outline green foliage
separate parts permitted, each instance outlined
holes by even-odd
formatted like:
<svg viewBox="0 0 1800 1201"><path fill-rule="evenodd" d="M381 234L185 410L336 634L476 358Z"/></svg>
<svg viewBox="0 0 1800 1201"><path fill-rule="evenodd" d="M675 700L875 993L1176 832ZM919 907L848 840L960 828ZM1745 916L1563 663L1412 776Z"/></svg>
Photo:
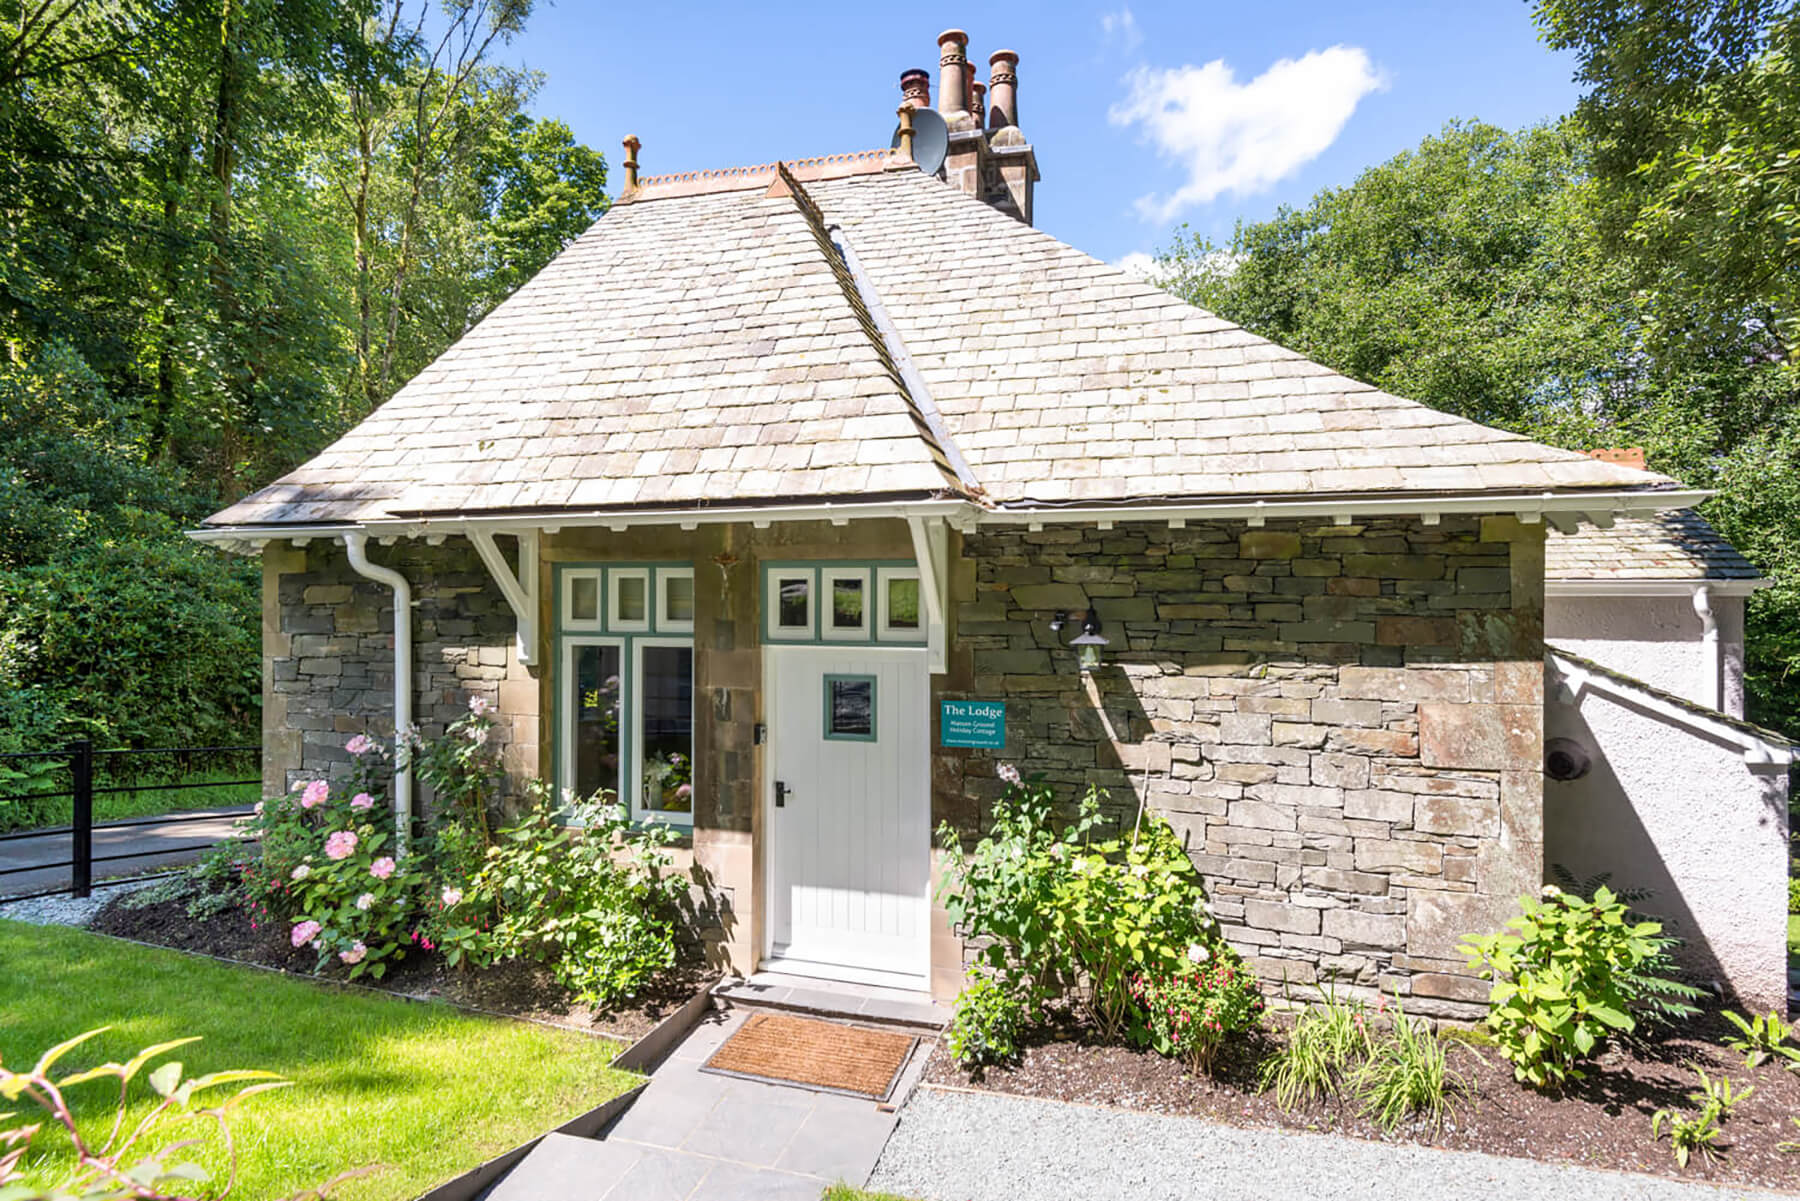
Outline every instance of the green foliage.
<svg viewBox="0 0 1800 1201"><path fill-rule="evenodd" d="M446 885L433 902L426 929L452 965L467 961L478 966L516 957L547 963L556 979L585 1002L601 1007L632 996L651 975L675 963L674 911L685 886L665 848L678 836L663 822L633 826L622 806L595 800L563 808L542 784L535 786L532 808L500 833L478 872L466 882Z"/></svg>
<svg viewBox="0 0 1800 1201"><path fill-rule="evenodd" d="M1788 884L1788 911L1789 915L1800 914L1800 879L1790 877Z"/></svg>
<svg viewBox="0 0 1800 1201"><path fill-rule="evenodd" d="M1628 234L1642 205L1638 167L1666 175L1678 144L1663 136L1689 119L1687 69L1733 72L1747 62L1773 9L1761 0L1735 8L1704 1L1679 12L1714 11L1718 19L1679 29L1678 9L1614 5L1602 0L1543 0L1539 13L1580 10L1565 43L1601 60L1623 125L1596 127L1587 101L1579 118L1513 132L1474 122L1452 124L1417 147L1262 223L1241 224L1225 246L1183 230L1158 258L1158 277L1172 292L1340 371L1436 408L1576 450L1643 444L1651 468L1719 494L1702 512L1775 582L1747 602L1746 678L1752 719L1800 734L1800 375L1774 330L1799 278L1800 239L1772 254L1789 221L1765 195L1751 227L1724 210L1708 231L1693 205L1670 211L1655 239ZM1789 152L1779 131L1800 125L1769 79L1748 88L1776 108L1763 123L1758 162L1772 165ZM1761 188L1793 190L1795 174L1744 166ZM1640 34L1647 38L1642 76L1631 50ZM1666 76L1680 101L1657 104ZM1708 133L1705 144L1724 150L1728 136ZM1672 25L1662 35L1644 33L1660 20Z"/></svg>
<svg viewBox="0 0 1800 1201"><path fill-rule="evenodd" d="M1619 978L1621 990L1629 999L1631 1012L1645 1027L1663 1027L1698 1016L1700 1012L1696 1004L1707 995L1704 990L1680 979L1674 954L1681 941L1666 932L1650 938L1656 951L1635 969L1622 971ZM1551 870L1564 891L1591 901L1601 887L1611 888L1612 872L1596 873L1584 879L1577 879L1562 864L1553 864ZM1654 890L1643 887L1613 889L1612 894L1617 901L1629 906L1626 915L1627 921L1640 922L1654 919L1639 907L1654 896Z"/></svg>
<svg viewBox="0 0 1800 1201"><path fill-rule="evenodd" d="M950 826L939 828L948 868L939 894L954 925L982 946L981 961L1037 1017L1050 1002L1070 1002L1103 1038L1142 1042L1151 1037L1132 987L1137 977L1170 977L1187 966L1190 947L1227 959L1232 956L1208 910L1198 874L1168 822L1147 810L1130 834L1098 838L1103 822L1098 792L1092 788L1078 801L1075 818L1059 827L1053 809L1053 793L1040 776L1012 783L994 804L987 833L967 852Z"/></svg>
<svg viewBox="0 0 1800 1201"><path fill-rule="evenodd" d="M1159 1053L1182 1059L1196 1073L1211 1073L1221 1049L1232 1039L1243 1035L1259 1026L1265 1006L1253 975L1234 957L1214 957L1203 945L1194 945L1187 965L1174 971L1137 976L1132 983L1132 994L1144 1013L1152 1045Z"/></svg>
<svg viewBox="0 0 1800 1201"><path fill-rule="evenodd" d="M1590 901L1547 884L1542 901L1521 897L1523 914L1506 922L1514 932L1468 937L1462 949L1491 985L1488 1024L1499 1052L1513 1064L1516 1078L1540 1088L1561 1088L1585 1075L1580 1066L1609 1035L1632 1032L1637 1024L1630 1011L1640 995L1630 983L1665 946L1659 923L1631 920L1626 905L1602 885Z"/></svg>
<svg viewBox="0 0 1800 1201"><path fill-rule="evenodd" d="M42 1112L43 1120L0 1128L0 1195L12 1201L100 1201L126 1197L168 1201L214 1183L212 1174L193 1158L195 1150L215 1142L232 1169L211 1196L224 1197L233 1190L237 1153L228 1128L235 1110L254 1096L289 1085L273 1073L259 1070L226 1070L188 1077L180 1061L163 1059L169 1052L201 1040L193 1036L148 1046L124 1063L110 1062L82 1070L52 1073L57 1064L75 1049L106 1032L104 1027L86 1032L49 1049L26 1071L13 1071L0 1064L0 1102L29 1104ZM116 1081L113 1122L81 1125L66 1096L71 1089L101 1080ZM47 1122L61 1131L71 1145L78 1164L71 1172L31 1155L31 1143ZM130 1121L134 1084L140 1077L154 1101L143 1116ZM200 1096L230 1088L230 1095L215 1104L199 1105ZM323 1197L331 1186L362 1172L350 1172L303 1196ZM6 1112L0 1123L17 1116Z"/></svg>
<svg viewBox="0 0 1800 1201"><path fill-rule="evenodd" d="M1652 1139L1661 1139L1666 1129L1677 1164L1685 1168L1694 1152L1699 1151L1708 1161L1723 1156L1717 1144L1723 1127L1737 1104L1756 1092L1754 1085L1736 1093L1728 1077L1713 1081L1702 1067L1693 1065L1700 1087L1689 1095L1689 1100L1700 1108L1694 1115L1671 1109L1659 1109L1652 1117Z"/></svg>
<svg viewBox="0 0 1800 1201"><path fill-rule="evenodd" d="M1019 1034L1025 1020L1022 1004L1017 996L988 975L980 974L967 984L957 998L953 1020L945 1030L945 1043L954 1060L964 1068L979 1073L983 1068L1015 1062L1019 1054Z"/></svg>
<svg viewBox="0 0 1800 1201"><path fill-rule="evenodd" d="M1334 986L1328 984L1320 989L1320 1000L1299 1013L1289 1029L1285 1043L1265 1060L1258 1075L1261 1089L1274 1092L1278 1106L1287 1112L1302 1104L1322 1101L1344 1091L1353 1072L1370 1057L1373 1050L1373 1035L1366 1006L1356 998L1340 998Z"/></svg>
<svg viewBox="0 0 1800 1201"><path fill-rule="evenodd" d="M1390 1134L1406 1121L1417 1116L1435 1129L1453 1115L1457 1098L1468 1091L1464 1079L1448 1066L1445 1048L1426 1021L1410 1019L1397 1001L1396 1012L1388 1029L1370 1042L1366 1058L1349 1074L1347 1084L1360 1103L1360 1112Z"/></svg>
<svg viewBox="0 0 1800 1201"><path fill-rule="evenodd" d="M1739 1035L1726 1039L1726 1047L1744 1055L1746 1068L1753 1069L1766 1061L1777 1058L1785 1059L1790 1070L1800 1063L1800 1050L1788 1042L1794 1031L1774 1012L1748 1019L1731 1010L1725 1010L1723 1016L1738 1029Z"/></svg>
<svg viewBox="0 0 1800 1201"><path fill-rule="evenodd" d="M446 842L446 853L454 845L455 867L467 872L476 865L468 861L469 851L484 851L490 839L491 821L499 815L505 777L497 745L491 739L493 720L489 715L490 706L483 697L471 699L470 712L449 726L441 739L414 741L411 759L419 778L432 789L438 801L432 824ZM473 836L465 849L458 834L465 828Z"/></svg>

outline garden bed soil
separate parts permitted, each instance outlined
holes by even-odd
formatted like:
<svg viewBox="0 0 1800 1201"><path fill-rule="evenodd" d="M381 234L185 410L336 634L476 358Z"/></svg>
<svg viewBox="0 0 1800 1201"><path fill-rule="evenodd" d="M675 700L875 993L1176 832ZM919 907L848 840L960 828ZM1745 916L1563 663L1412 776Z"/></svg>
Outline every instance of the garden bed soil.
<svg viewBox="0 0 1800 1201"><path fill-rule="evenodd" d="M1490 1048L1446 1039L1450 1065L1464 1077L1469 1090L1442 1131L1419 1124L1388 1137L1347 1102L1316 1103L1284 1113L1256 1084L1258 1064L1276 1044L1266 1036L1229 1049L1214 1078L1196 1077L1175 1061L1149 1051L1094 1043L1080 1030L1051 1031L1030 1042L1018 1065L971 1078L938 1043L923 1078L930 1083L1165 1114L1193 1116L1240 1126L1315 1131L1738 1185L1800 1191L1800 1153L1783 1152L1778 1145L1800 1137L1790 1118L1800 1116L1800 1075L1768 1062L1748 1071L1742 1057L1719 1045L1733 1030L1715 1013L1708 1013L1641 1047L1613 1045L1600 1056L1588 1079L1558 1098L1516 1084L1509 1064ZM1651 1115L1660 1108L1697 1109L1687 1098L1697 1085L1690 1063L1757 1091L1733 1109L1721 1136L1722 1157L1710 1163L1696 1153L1685 1170L1678 1167L1666 1140L1651 1139Z"/></svg>
<svg viewBox="0 0 1800 1201"><path fill-rule="evenodd" d="M450 968L437 953L413 950L378 979L365 974L353 983L417 999L441 1000L454 1005L635 1041L690 999L707 981L698 953L685 955L674 968L656 976L631 1001L603 1010L579 1004L539 965L521 962L498 964L488 969ZM106 904L87 925L89 929L101 933L302 975L313 975L317 953L290 946L284 927L255 927L246 911L236 908L201 921L189 916L182 900L163 900L133 909L121 897ZM328 968L318 975L326 980L348 980L347 970Z"/></svg>

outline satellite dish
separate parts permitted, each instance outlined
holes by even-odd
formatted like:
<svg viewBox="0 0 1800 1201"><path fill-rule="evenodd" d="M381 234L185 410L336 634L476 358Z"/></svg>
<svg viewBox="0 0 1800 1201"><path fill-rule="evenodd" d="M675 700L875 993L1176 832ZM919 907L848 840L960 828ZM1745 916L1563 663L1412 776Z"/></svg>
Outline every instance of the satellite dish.
<svg viewBox="0 0 1800 1201"><path fill-rule="evenodd" d="M913 129L913 157L922 172L932 176L943 166L948 150L948 128L942 116L934 110L927 108L915 108L912 113ZM890 148L898 148L900 144L900 132L897 127L890 142Z"/></svg>

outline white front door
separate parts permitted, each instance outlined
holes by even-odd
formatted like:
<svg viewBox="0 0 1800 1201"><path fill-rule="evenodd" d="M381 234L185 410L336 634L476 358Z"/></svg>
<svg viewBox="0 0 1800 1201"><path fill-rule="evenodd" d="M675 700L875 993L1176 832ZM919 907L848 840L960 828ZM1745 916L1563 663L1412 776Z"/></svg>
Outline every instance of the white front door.
<svg viewBox="0 0 1800 1201"><path fill-rule="evenodd" d="M928 978L930 858L929 680L924 649L777 647L766 651L770 740L766 859L770 883L770 968L868 982L924 987Z"/></svg>

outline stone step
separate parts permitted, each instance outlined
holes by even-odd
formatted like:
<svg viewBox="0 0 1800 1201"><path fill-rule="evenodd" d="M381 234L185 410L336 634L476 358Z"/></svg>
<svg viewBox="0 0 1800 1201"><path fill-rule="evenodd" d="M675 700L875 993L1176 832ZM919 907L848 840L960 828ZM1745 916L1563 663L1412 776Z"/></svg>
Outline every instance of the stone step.
<svg viewBox="0 0 1800 1201"><path fill-rule="evenodd" d="M728 978L713 988L714 999L728 1007L773 1010L894 1029L908 1033L936 1035L953 1015L948 1007L934 1002L923 994L906 994L899 991L761 973L746 980Z"/></svg>
<svg viewBox="0 0 1800 1201"><path fill-rule="evenodd" d="M554 1132L545 1136L517 1165L486 1194L485 1201L543 1201L550 1198L571 1198L603 1195L609 1183L623 1178L639 1159L642 1151L635 1147Z"/></svg>

